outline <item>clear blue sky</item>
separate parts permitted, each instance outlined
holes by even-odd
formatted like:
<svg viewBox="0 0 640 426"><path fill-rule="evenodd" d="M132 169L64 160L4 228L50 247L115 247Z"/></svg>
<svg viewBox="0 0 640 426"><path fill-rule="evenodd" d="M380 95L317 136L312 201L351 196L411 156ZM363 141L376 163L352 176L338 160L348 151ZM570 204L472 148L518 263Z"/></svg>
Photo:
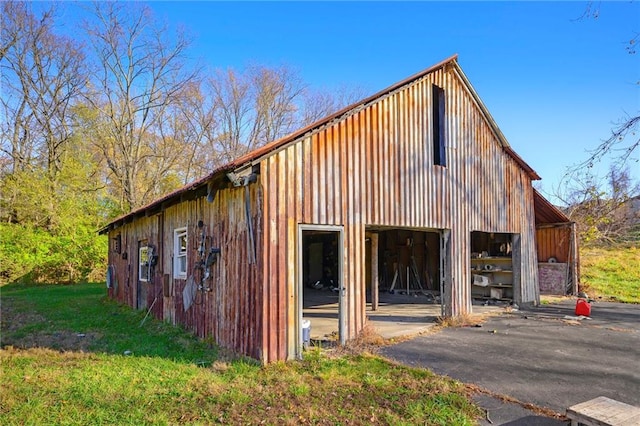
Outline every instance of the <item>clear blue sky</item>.
<svg viewBox="0 0 640 426"><path fill-rule="evenodd" d="M600 18L578 20L587 7L587 2L350 2L150 2L156 17L173 25L182 25L195 37L191 55L212 67L240 67L251 62L276 66L284 63L299 70L305 81L315 88L361 86L370 95L457 52L460 64L512 146L543 177L542 188L547 193L558 183L567 167L587 158L586 151L608 137L613 122L640 109L640 52L630 56L624 46L640 29L640 2L594 2L600 9ZM631 163L632 174L640 180L640 163Z"/></svg>

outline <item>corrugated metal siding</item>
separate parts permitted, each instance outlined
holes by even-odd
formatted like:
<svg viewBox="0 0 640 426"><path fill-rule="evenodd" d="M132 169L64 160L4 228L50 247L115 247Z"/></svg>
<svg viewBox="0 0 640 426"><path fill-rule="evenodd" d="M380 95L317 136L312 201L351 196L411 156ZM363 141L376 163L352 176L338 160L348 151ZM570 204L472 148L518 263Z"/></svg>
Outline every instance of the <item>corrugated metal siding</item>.
<svg viewBox="0 0 640 426"><path fill-rule="evenodd" d="M535 217L537 225L546 224L560 224L564 223L566 224L570 223L570 219L560 210L541 195L538 191L534 190L534 206L536 215Z"/></svg>
<svg viewBox="0 0 640 426"><path fill-rule="evenodd" d="M570 261L571 240L571 226L565 226L563 227L557 226L555 227L550 227L538 228L536 232L537 246L537 252L538 258L541 262L545 262L551 257L555 257L558 262L562 263L566 263Z"/></svg>
<svg viewBox="0 0 640 426"><path fill-rule="evenodd" d="M558 263L568 263L568 278L571 284L569 293L576 294L578 290L578 284L580 280L580 271L576 224L572 222L567 223L550 225L538 225L536 232L537 248L537 254L540 262L547 262L551 257L555 257Z"/></svg>
<svg viewBox="0 0 640 426"><path fill-rule="evenodd" d="M159 294L152 312L154 316L176 324L182 324L200 337L211 337L221 345L246 355L260 359L262 343L262 258L258 256L256 264L250 264L249 259L244 187L219 190L213 203L208 203L205 198L182 202L167 208L158 216L138 219L110 232L110 238L121 232L123 249L129 251L126 261L114 253L110 253L110 263L115 263L119 281L118 294L109 294L122 302L135 306L135 277L137 270L136 259L137 241L146 238L149 244L162 247L162 251L148 298L148 307ZM185 311L183 303L183 291L187 281L173 278L173 248L174 230L186 226L188 234L188 275L195 271L201 232L197 227L198 220L203 220L210 246L220 247L222 252L212 269L209 284L212 291L199 293L195 304ZM252 184L250 188L253 223L257 247L262 247L262 193L260 184ZM168 295L163 295L163 282L167 273L169 289ZM158 229L158 224L163 224L162 233ZM163 241L158 241L163 234ZM120 285L127 282L131 285Z"/></svg>
<svg viewBox="0 0 640 426"><path fill-rule="evenodd" d="M449 313L455 315L470 312L470 231L520 233L522 285L516 299L527 303L538 299L533 196L530 176L504 151L482 112L453 69L440 69L375 102L262 160L260 164L264 187L264 217L265 225L264 262L268 267L264 276L264 308L266 313L263 333L266 361L293 356L296 343L294 313L297 271L296 252L297 224L344 225L344 235L347 338L351 338L362 328L365 318L365 225L440 229L451 229L452 258L452 305ZM433 166L430 116L432 83L444 87L447 98L447 167Z"/></svg>
<svg viewBox="0 0 640 426"><path fill-rule="evenodd" d="M137 299L138 261L138 241L146 240L147 244L157 248L160 242L158 238L158 222L156 217L141 217L134 224L130 224L109 233L110 240L120 234L121 242L121 253L114 253L110 243L109 264L115 269L118 285L117 289L109 288L109 296L135 308ZM147 284L141 284L147 287L146 305L150 307L161 284L161 277L155 274ZM155 302L158 307L154 306L154 310L161 311L162 303Z"/></svg>

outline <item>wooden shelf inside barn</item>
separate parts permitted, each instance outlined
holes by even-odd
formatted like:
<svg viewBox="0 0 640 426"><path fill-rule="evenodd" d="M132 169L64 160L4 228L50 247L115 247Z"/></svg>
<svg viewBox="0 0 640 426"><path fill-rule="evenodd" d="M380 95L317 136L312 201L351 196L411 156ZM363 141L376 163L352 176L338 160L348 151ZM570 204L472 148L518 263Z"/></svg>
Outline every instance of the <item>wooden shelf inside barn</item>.
<svg viewBox="0 0 640 426"><path fill-rule="evenodd" d="M475 257L471 259L471 269L473 286L472 287L472 297L482 299L510 300L513 298L512 257L490 256L488 257ZM472 275L477 275L484 278L477 280Z"/></svg>

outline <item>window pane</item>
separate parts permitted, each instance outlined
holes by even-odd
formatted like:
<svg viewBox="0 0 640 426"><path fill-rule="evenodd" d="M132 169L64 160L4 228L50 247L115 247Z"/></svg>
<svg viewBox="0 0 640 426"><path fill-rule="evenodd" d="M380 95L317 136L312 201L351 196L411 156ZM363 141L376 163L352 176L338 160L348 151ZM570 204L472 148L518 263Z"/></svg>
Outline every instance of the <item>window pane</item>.
<svg viewBox="0 0 640 426"><path fill-rule="evenodd" d="M148 264L149 258L148 247L141 247L139 251L139 270L138 272L139 280L144 281L148 281L149 275L149 268Z"/></svg>
<svg viewBox="0 0 640 426"><path fill-rule="evenodd" d="M142 264L148 262L148 249L145 247L140 249L140 264Z"/></svg>
<svg viewBox="0 0 640 426"><path fill-rule="evenodd" d="M187 271L187 255L188 251L187 244L187 238L188 234L186 228L174 229L174 246L173 260L174 278L184 279Z"/></svg>
<svg viewBox="0 0 640 426"><path fill-rule="evenodd" d="M186 253L187 249L187 238L186 234L181 234L183 235L179 235L179 253L181 254Z"/></svg>

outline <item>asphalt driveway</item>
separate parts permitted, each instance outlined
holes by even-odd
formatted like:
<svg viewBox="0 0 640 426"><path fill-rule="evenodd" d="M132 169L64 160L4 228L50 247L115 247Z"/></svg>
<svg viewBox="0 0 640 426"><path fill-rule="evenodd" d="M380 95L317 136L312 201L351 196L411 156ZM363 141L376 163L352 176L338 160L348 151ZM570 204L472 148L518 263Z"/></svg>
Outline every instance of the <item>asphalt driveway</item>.
<svg viewBox="0 0 640 426"><path fill-rule="evenodd" d="M592 304L591 319L574 320L575 300L556 305L549 305L508 313L488 319L481 327L448 328L436 334L421 336L405 342L383 348L382 355L408 365L427 368L439 374L446 375L464 382L476 384L491 391L564 414L567 407L600 396L605 396L633 405L640 406L640 305L601 302ZM558 421L538 416L518 406L509 406L487 396L478 396L477 402L488 411L493 424L564 424Z"/></svg>

